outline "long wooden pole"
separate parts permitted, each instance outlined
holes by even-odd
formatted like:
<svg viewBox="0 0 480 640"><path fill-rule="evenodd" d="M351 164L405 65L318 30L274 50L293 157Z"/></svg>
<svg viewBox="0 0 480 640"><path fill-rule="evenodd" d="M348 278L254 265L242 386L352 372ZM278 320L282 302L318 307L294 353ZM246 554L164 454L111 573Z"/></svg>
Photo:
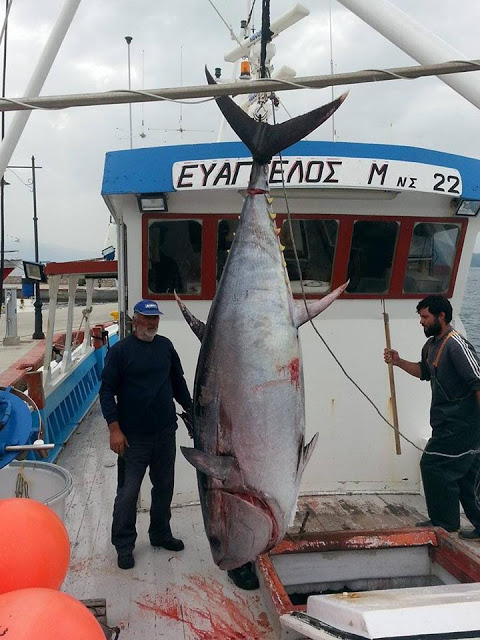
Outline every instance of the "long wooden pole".
<svg viewBox="0 0 480 640"><path fill-rule="evenodd" d="M396 454L401 456L401 445L399 431L399 426L397 406L395 384L393 368L391 361L388 365L389 379L393 420L395 439ZM386 348L391 351L391 342L389 320L389 316L385 309L385 301L382 299L384 324L385 330Z"/></svg>

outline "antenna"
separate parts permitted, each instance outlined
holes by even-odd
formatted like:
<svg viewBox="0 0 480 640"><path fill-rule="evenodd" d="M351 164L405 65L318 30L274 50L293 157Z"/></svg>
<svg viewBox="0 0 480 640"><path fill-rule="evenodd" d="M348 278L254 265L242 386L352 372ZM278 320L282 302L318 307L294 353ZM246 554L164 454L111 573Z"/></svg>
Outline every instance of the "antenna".
<svg viewBox="0 0 480 640"><path fill-rule="evenodd" d="M299 2L292 9L270 24L270 29L273 33L272 38L276 37L280 33L302 19L308 16L310 11ZM235 62L243 57L248 56L249 50L252 46L261 40L261 30L256 32L249 37L244 39L243 42L226 54L223 59L227 62Z"/></svg>
<svg viewBox="0 0 480 640"><path fill-rule="evenodd" d="M187 129L183 127L183 105L181 102L179 105L179 126L176 128L167 128L163 129L153 128L148 128L149 131L162 131L166 132L171 131L176 131L180 133L180 137L183 142L183 132L213 132L213 130L197 129ZM180 87L183 86L183 45L180 45Z"/></svg>
<svg viewBox="0 0 480 640"><path fill-rule="evenodd" d="M141 118L141 131L139 135L143 140L146 136L144 125L144 104L146 103L142 103ZM142 92L144 89L144 50L142 50Z"/></svg>
<svg viewBox="0 0 480 640"><path fill-rule="evenodd" d="M330 61L331 75L333 76L334 72L333 53L333 44L332 21L332 4L331 0L329 0L329 28L330 50ZM335 142L336 140L335 122L334 119L335 114L332 114L331 120L332 132L332 141ZM335 99L334 92L334 87L332 83L331 90L331 97L332 103Z"/></svg>

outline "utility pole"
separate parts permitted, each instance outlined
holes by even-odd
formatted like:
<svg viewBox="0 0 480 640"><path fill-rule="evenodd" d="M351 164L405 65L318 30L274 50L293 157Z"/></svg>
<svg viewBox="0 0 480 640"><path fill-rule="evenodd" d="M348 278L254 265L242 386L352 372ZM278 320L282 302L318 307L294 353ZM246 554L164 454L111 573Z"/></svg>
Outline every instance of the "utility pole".
<svg viewBox="0 0 480 640"><path fill-rule="evenodd" d="M40 296L40 282L36 281L35 284L35 301L34 306L35 314L35 319L34 332L32 336L33 339L44 339L45 337L44 332L43 334L42 304ZM35 262L39 263L38 236L38 226L36 190L35 158L33 155L31 159L32 177L33 203L33 215L34 237Z"/></svg>
<svg viewBox="0 0 480 640"><path fill-rule="evenodd" d="M5 259L5 210L4 193L5 181L3 175L0 181L0 275L0 317L1 315L1 308L3 300L3 286ZM5 17L3 37L3 55L2 78L2 97L5 97L6 85L7 41L8 14L13 0L6 0ZM1 141L5 136L5 113L1 114Z"/></svg>

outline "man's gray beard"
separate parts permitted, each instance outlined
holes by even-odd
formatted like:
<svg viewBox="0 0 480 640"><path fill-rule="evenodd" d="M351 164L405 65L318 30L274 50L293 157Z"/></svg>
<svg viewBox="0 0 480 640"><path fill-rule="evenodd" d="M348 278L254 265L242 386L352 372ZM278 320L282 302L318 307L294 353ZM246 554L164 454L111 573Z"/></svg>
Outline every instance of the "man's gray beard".
<svg viewBox="0 0 480 640"><path fill-rule="evenodd" d="M152 342L156 334L156 330L152 335L151 331L147 330L142 331L138 331L138 327L135 333L135 334L137 338L143 341L150 342Z"/></svg>

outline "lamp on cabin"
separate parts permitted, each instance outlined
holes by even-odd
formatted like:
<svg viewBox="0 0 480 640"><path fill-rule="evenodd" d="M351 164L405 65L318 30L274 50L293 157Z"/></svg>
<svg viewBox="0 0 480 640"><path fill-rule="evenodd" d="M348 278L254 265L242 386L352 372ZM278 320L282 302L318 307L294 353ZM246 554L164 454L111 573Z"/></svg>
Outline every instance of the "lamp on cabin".
<svg viewBox="0 0 480 640"><path fill-rule="evenodd" d="M454 214L460 216L475 217L480 211L480 200L462 200L460 199L454 202L455 209Z"/></svg>
<svg viewBox="0 0 480 640"><path fill-rule="evenodd" d="M47 281L44 264L36 262L23 261L23 266L25 277L24 279L30 282L46 283Z"/></svg>
<svg viewBox="0 0 480 640"><path fill-rule="evenodd" d="M138 201L139 207L141 212L168 212L167 199L167 194L162 192L163 193L158 193L142 194L138 196Z"/></svg>

